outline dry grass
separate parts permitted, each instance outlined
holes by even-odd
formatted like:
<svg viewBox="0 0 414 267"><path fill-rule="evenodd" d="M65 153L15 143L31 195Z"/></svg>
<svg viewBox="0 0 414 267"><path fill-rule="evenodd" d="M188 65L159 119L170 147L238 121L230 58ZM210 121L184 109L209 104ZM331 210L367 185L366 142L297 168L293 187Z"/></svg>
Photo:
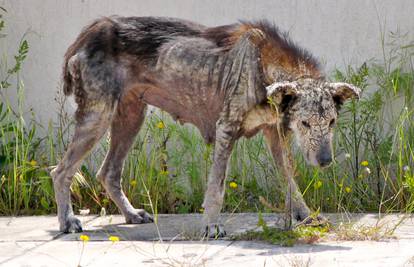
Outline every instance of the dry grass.
<svg viewBox="0 0 414 267"><path fill-rule="evenodd" d="M328 238L338 241L382 241L397 238L394 234L397 225L393 225L392 224L390 228L390 223L379 222L374 225L366 225L358 223L341 223L336 227L333 228Z"/></svg>
<svg viewBox="0 0 414 267"><path fill-rule="evenodd" d="M284 267L288 266L291 267L309 267L313 265L312 260L310 256L299 256L293 255L295 256L285 256L283 257L285 261L281 262L279 261L281 260L276 261L277 265L277 266Z"/></svg>
<svg viewBox="0 0 414 267"><path fill-rule="evenodd" d="M403 266L406 267L413 267L414 265L414 256L412 257L406 262L405 262Z"/></svg>

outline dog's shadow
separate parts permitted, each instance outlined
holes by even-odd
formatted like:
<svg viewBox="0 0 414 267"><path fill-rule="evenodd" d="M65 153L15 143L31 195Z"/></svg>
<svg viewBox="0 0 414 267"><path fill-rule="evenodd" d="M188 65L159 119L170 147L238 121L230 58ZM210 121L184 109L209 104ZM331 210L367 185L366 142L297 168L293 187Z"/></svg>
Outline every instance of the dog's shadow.
<svg viewBox="0 0 414 267"><path fill-rule="evenodd" d="M189 244L202 243L207 245L212 244L225 247L229 246L241 248L248 251L249 255L253 253L258 256L273 256L281 254L318 252L331 251L350 250L351 247L328 243L317 243L309 245L305 244L299 244L292 247L285 247L278 245L273 245L265 242L257 241L233 241L232 237L239 235L249 230L257 229L258 214L223 214L222 217L227 233L227 237L219 240L207 239L202 236L202 214L187 214L185 215L159 215L156 223L138 224L134 225L130 224L125 224L122 217L118 216L111 219L105 218L98 218L85 227L84 235L88 235L91 241L108 241L110 236L117 236L123 241L139 241L158 242L162 241L165 244ZM283 219L283 215L279 214L263 214L262 216L269 226L281 226ZM70 241L79 240L80 233L59 235L59 240L66 240ZM243 256L243 253L237 252L238 256Z"/></svg>

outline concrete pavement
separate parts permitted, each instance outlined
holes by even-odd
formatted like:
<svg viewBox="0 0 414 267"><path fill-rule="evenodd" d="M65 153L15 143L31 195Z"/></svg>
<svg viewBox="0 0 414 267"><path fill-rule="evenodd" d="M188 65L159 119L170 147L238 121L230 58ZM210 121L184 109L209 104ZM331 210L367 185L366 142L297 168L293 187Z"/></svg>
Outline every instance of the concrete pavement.
<svg viewBox="0 0 414 267"><path fill-rule="evenodd" d="M118 215L101 217L95 216L80 216L85 230L83 234L88 236L90 240L85 243L79 240L80 234L59 234L56 216L10 217L0 217L0 266L7 266L206 266L346 266L414 266L414 216L406 217L401 221L402 215L387 215L379 223L384 227L391 227L397 223L401 222L394 233L394 238L381 241L347 241L339 240L332 234L316 244L308 245L303 244L292 247L284 247L253 241L233 241L229 239L203 241L199 241L198 233L200 217L199 213L185 215L158 215L158 224L124 225L122 217ZM232 235L256 228L258 214L227 214L223 216L228 234ZM335 224L351 221L360 227L369 227L378 223L378 216L371 214L327 214L326 216ZM281 214L264 214L263 216L268 225L281 226L283 222ZM108 240L108 236L117 236L122 241L114 243Z"/></svg>

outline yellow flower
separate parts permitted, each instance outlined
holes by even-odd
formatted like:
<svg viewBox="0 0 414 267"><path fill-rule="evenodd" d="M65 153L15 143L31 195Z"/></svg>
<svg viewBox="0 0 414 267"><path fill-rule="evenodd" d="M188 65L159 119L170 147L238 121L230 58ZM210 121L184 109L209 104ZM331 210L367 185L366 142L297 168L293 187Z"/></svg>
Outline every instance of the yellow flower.
<svg viewBox="0 0 414 267"><path fill-rule="evenodd" d="M238 187L237 183L233 182L230 182L229 184L230 188L235 189Z"/></svg>
<svg viewBox="0 0 414 267"><path fill-rule="evenodd" d="M351 187L345 187L345 191L348 193L350 193L352 191Z"/></svg>
<svg viewBox="0 0 414 267"><path fill-rule="evenodd" d="M323 184L322 181L318 180L315 184L314 182L314 188L317 189L321 188Z"/></svg>
<svg viewBox="0 0 414 267"><path fill-rule="evenodd" d="M29 162L32 167L38 166L37 165L37 161L33 160L32 160Z"/></svg>
<svg viewBox="0 0 414 267"><path fill-rule="evenodd" d="M109 238L108 239L113 242L113 243L121 241L119 240L121 239L117 236L109 236Z"/></svg>
<svg viewBox="0 0 414 267"><path fill-rule="evenodd" d="M362 166L367 167L369 165L368 161L364 160L366 161L362 161L361 164Z"/></svg>
<svg viewBox="0 0 414 267"><path fill-rule="evenodd" d="M136 180L131 180L130 183L131 186L134 187L136 186L137 182Z"/></svg>
<svg viewBox="0 0 414 267"><path fill-rule="evenodd" d="M161 121L157 123L156 126L157 128L161 129L165 128L165 126L163 122Z"/></svg>
<svg viewBox="0 0 414 267"><path fill-rule="evenodd" d="M204 211L204 208L200 208L199 211L201 213L205 212Z"/></svg>
<svg viewBox="0 0 414 267"><path fill-rule="evenodd" d="M170 173L166 170L161 170L160 173L160 175L167 175Z"/></svg>
<svg viewBox="0 0 414 267"><path fill-rule="evenodd" d="M88 237L90 236L85 235L81 235L80 234L79 239L84 242L88 242L90 238Z"/></svg>

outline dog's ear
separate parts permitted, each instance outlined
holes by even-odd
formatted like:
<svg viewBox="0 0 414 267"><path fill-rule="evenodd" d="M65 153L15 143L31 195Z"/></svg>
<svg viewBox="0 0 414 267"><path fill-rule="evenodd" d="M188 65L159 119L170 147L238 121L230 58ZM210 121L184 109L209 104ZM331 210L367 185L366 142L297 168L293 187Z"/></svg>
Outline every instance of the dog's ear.
<svg viewBox="0 0 414 267"><path fill-rule="evenodd" d="M329 83L329 90L336 105L339 107L348 99L353 98L360 99L361 89L351 84L340 82L336 82L334 83Z"/></svg>
<svg viewBox="0 0 414 267"><path fill-rule="evenodd" d="M276 82L266 87L267 95L267 97L271 99L280 109L281 112L284 112L289 105L296 99L299 94L298 85L296 82Z"/></svg>

